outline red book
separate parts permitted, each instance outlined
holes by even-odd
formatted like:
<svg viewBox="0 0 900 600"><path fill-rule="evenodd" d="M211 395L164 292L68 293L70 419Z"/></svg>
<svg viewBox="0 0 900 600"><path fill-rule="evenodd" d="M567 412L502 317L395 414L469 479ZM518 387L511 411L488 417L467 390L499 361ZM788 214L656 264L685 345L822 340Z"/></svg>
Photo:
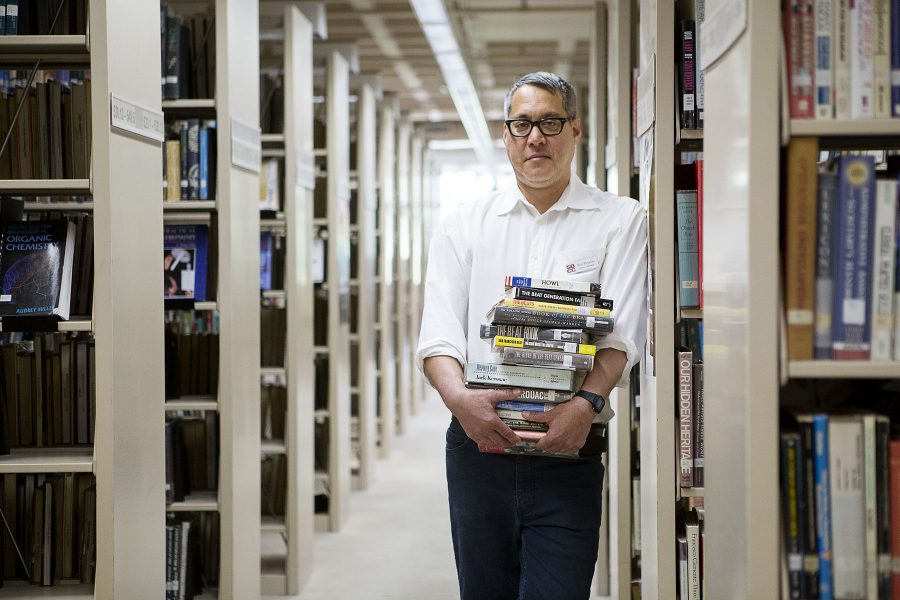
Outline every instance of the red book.
<svg viewBox="0 0 900 600"><path fill-rule="evenodd" d="M814 117L815 104L813 95L814 85L813 71L815 67L814 61L815 27L812 0L783 0L783 21L785 48L787 58L790 117L796 119L810 119Z"/></svg>
<svg viewBox="0 0 900 600"><path fill-rule="evenodd" d="M704 304L703 299L703 224L703 159L697 159L694 163L696 171L696 176L698 199L697 211L698 223L698 251L699 265L698 274L699 296L699 306L701 310Z"/></svg>
<svg viewBox="0 0 900 600"><path fill-rule="evenodd" d="M892 598L900 598L900 440L890 441L890 512L892 516L890 525L891 537L892 573L891 580Z"/></svg>

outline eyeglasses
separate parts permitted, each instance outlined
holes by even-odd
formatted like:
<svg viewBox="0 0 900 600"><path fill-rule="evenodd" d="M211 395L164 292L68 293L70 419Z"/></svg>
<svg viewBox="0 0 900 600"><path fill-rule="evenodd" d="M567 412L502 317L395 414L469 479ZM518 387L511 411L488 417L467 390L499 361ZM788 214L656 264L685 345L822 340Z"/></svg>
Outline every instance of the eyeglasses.
<svg viewBox="0 0 900 600"><path fill-rule="evenodd" d="M563 128L565 123L571 119L570 117L565 118L551 117L533 121L525 119L511 119L504 121L511 135L515 137L528 137L536 124L542 134L546 136L554 136L560 134Z"/></svg>

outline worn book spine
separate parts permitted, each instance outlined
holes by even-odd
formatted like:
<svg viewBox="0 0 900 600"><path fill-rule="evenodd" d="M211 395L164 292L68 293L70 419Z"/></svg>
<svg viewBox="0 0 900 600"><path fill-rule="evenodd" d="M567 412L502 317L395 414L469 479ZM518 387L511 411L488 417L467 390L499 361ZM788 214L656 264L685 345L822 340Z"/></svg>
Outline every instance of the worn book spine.
<svg viewBox="0 0 900 600"><path fill-rule="evenodd" d="M693 429L694 473L694 487L702 488L705 484L705 471L704 462L705 450L703 372L703 363L697 361L692 365L693 373Z"/></svg>
<svg viewBox="0 0 900 600"><path fill-rule="evenodd" d="M891 100L891 35L890 8L891 0L873 0L873 52L874 74L874 117L878 119L887 119L892 117Z"/></svg>
<svg viewBox="0 0 900 600"><path fill-rule="evenodd" d="M876 479L877 507L877 542L878 564L878 596L880 600L891 598L891 530L890 465L889 445L890 441L890 418L878 414L875 418L876 440L876 463L875 467Z"/></svg>
<svg viewBox="0 0 900 600"><path fill-rule="evenodd" d="M816 267L817 167L818 140L814 138L792 138L788 147L787 187L786 246L785 285L786 317L788 329L788 352L791 360L808 360L813 358L814 338L814 318L815 300L814 291Z"/></svg>
<svg viewBox="0 0 900 600"><path fill-rule="evenodd" d="M576 369L581 370L589 370L593 368L594 356L590 355L553 351L534 350L518 348L508 348L502 348L503 363L512 364L546 366Z"/></svg>
<svg viewBox="0 0 900 600"><path fill-rule="evenodd" d="M853 0L850 4L849 14L850 22L850 69L851 119L870 119L874 117L874 85L875 81L874 58L874 44L875 40L873 0Z"/></svg>
<svg viewBox="0 0 900 600"><path fill-rule="evenodd" d="M851 118L851 55L850 48L852 37L850 31L850 0L841 0L833 3L834 31L834 88L835 118L839 120L847 120Z"/></svg>
<svg viewBox="0 0 900 600"><path fill-rule="evenodd" d="M695 24L693 20L681 20L681 27L681 91L681 124L683 129L696 129L697 125L695 78Z"/></svg>
<svg viewBox="0 0 900 600"><path fill-rule="evenodd" d="M802 556L801 549L802 537L800 533L801 522L799 512L799 493L798 486L799 476L798 472L800 437L797 433L786 433L781 435L781 466L780 471L781 477L782 517L784 530L785 548L789 586L790 598L794 600L800 600L805 598L805 591L802 586Z"/></svg>
<svg viewBox="0 0 900 600"><path fill-rule="evenodd" d="M900 479L900 440L893 440L889 442L890 479L890 510L892 517L890 525L891 579L891 594L893 598L900 598L900 516Z"/></svg>

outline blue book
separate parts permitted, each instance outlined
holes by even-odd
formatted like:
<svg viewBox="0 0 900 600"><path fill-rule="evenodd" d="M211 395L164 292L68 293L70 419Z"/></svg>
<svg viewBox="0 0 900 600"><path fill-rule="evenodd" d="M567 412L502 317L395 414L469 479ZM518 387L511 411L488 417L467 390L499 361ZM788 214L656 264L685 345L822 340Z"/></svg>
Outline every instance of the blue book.
<svg viewBox="0 0 900 600"><path fill-rule="evenodd" d="M698 196L696 190L678 190L676 194L676 205L678 257L679 296L681 308L699 308L700 303L699 276L699 240L698 217Z"/></svg>
<svg viewBox="0 0 900 600"><path fill-rule="evenodd" d="M834 360L869 360L870 354L872 275L875 195L875 169L874 158L870 156L841 156L838 160L838 187L837 206L834 296L832 327L832 340L833 356Z"/></svg>
<svg viewBox="0 0 900 600"><path fill-rule="evenodd" d="M890 23L891 21L890 33L891 93L892 116L896 117L900 116L900 0L891 0L890 11Z"/></svg>
<svg viewBox="0 0 900 600"><path fill-rule="evenodd" d="M273 247L274 243L272 231L262 231L260 234L260 290L272 290L272 269Z"/></svg>
<svg viewBox="0 0 900 600"><path fill-rule="evenodd" d="M832 359L832 315L834 300L834 289L835 243L834 226L838 180L837 173L825 170L818 175L817 219L816 230L817 243L815 285L815 330L814 359Z"/></svg>
<svg viewBox="0 0 900 600"><path fill-rule="evenodd" d="M209 132L205 126L200 128L199 133L199 200L209 200L209 195L208 177L209 169Z"/></svg>
<svg viewBox="0 0 900 600"><path fill-rule="evenodd" d="M164 267L164 299L192 299L197 302L206 300L207 259L208 253L209 226L205 224L187 225L165 224L164 229L164 243L163 247Z"/></svg>
<svg viewBox="0 0 900 600"><path fill-rule="evenodd" d="M549 410L553 407L553 404L547 403L525 402L526 401L509 400L496 403L496 408L502 409L537 412L545 412Z"/></svg>
<svg viewBox="0 0 900 600"><path fill-rule="evenodd" d="M819 600L833 600L831 517L829 466L828 430L828 416L824 414L815 414L813 418L814 448L814 482L816 493L816 507L817 511L816 534L819 562Z"/></svg>

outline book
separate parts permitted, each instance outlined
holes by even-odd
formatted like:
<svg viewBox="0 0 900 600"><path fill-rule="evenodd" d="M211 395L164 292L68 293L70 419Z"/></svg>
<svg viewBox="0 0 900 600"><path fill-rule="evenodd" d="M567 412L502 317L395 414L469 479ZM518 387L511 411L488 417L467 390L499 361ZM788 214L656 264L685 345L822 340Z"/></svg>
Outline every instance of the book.
<svg viewBox="0 0 900 600"><path fill-rule="evenodd" d="M814 482L816 493L816 536L818 559L819 575L818 579L820 600L835 600L832 572L832 554L833 548L831 502L831 491L829 459L830 452L829 445L829 416L822 414L814 414L812 420L814 439Z"/></svg>
<svg viewBox="0 0 900 600"><path fill-rule="evenodd" d="M564 292L560 291L554 291L523 287L511 287L506 289L506 297L513 299L529 300L561 304L567 304L579 306L585 306L601 308L612 310L613 306L613 301L608 299L603 299L596 295Z"/></svg>
<svg viewBox="0 0 900 600"><path fill-rule="evenodd" d="M703 283L704 279L703 272L703 217L704 163L703 159L699 158L694 161L696 185L697 189L697 226L698 266L698 286L699 306L701 310L704 305ZM703 111L702 100L703 95L702 91L703 87L703 83L702 70L698 70L698 119L701 129L703 119L702 115ZM701 6L703 6L703 0L694 0Z"/></svg>
<svg viewBox="0 0 900 600"><path fill-rule="evenodd" d="M790 112L790 117L796 119L814 118L813 82L814 56L813 52L815 31L812 20L812 0L786 0L784 14L784 33L788 72L788 89Z"/></svg>
<svg viewBox="0 0 900 600"><path fill-rule="evenodd" d="M874 117L874 50L875 42L873 0L854 0L849 6L849 38L851 119L870 119Z"/></svg>
<svg viewBox="0 0 900 600"><path fill-rule="evenodd" d="M835 118L839 120L851 120L851 56L850 47L852 43L850 13L850 2L842 1L833 3L834 33L833 43L834 49L834 106Z"/></svg>
<svg viewBox="0 0 900 600"><path fill-rule="evenodd" d="M873 248L873 270L871 274L872 285L870 313L871 331L871 349L870 358L874 361L891 361L893 352L895 267L894 263L896 250L895 227L897 216L898 180L876 180L875 199Z"/></svg>
<svg viewBox="0 0 900 600"><path fill-rule="evenodd" d="M6 9L5 32L6 35L17 35L18 29L19 0L6 0Z"/></svg>
<svg viewBox="0 0 900 600"><path fill-rule="evenodd" d="M525 308L537 311L551 312L584 316L609 317L611 313L609 309L585 306L566 304L560 304L530 300L514 299L506 298L499 301L494 308L499 307ZM493 308L488 313L488 320L494 309Z"/></svg>
<svg viewBox="0 0 900 600"><path fill-rule="evenodd" d="M865 588L870 597L876 597L879 583L878 560L878 509L876 463L876 418L874 414L865 414L861 416L862 426L862 460L863 466L864 528L864 566Z"/></svg>
<svg viewBox="0 0 900 600"><path fill-rule="evenodd" d="M506 411L497 411L501 419L507 426L516 431L546 431L549 429L549 425L545 423L530 421L523 419L517 419L511 416L505 416L499 413ZM519 412L517 411L508 411L510 412Z"/></svg>
<svg viewBox="0 0 900 600"><path fill-rule="evenodd" d="M819 173L817 193L816 252L815 289L815 322L813 359L832 359L832 318L834 298L835 238L836 201L838 180L836 172L827 169Z"/></svg>
<svg viewBox="0 0 900 600"><path fill-rule="evenodd" d="M874 107L873 114L876 119L887 119L892 117L891 100L891 34L890 11L891 0L874 0L872 5L873 15L873 56L874 84L873 97Z"/></svg>
<svg viewBox="0 0 900 600"><path fill-rule="evenodd" d="M508 347L504 347L501 353L504 364L545 366L590 371L594 366L594 355L554 351Z"/></svg>
<svg viewBox="0 0 900 600"><path fill-rule="evenodd" d="M865 503L863 441L863 428L859 416L829 416L828 428L830 500L831 504L832 552L833 593L835 598L866 598L865 541Z"/></svg>
<svg viewBox="0 0 900 600"><path fill-rule="evenodd" d="M505 276L505 285L507 288L516 287L522 287L535 288L547 290L564 291L599 295L603 292L601 284L592 282L568 280L559 280L543 279L520 276Z"/></svg>
<svg viewBox="0 0 900 600"><path fill-rule="evenodd" d="M488 384L498 387L519 387L544 388L549 390L574 391L575 377L575 370L527 366L495 364L491 363L468 362L466 366L466 383Z"/></svg>
<svg viewBox="0 0 900 600"><path fill-rule="evenodd" d="M676 208L678 256L679 301L682 308L700 308L698 217L696 190L676 190Z"/></svg>
<svg viewBox="0 0 900 600"><path fill-rule="evenodd" d="M597 317L510 307L498 306L489 311L487 318L494 324L526 325L540 327L582 329L594 334L607 334L612 332L614 325L613 317Z"/></svg>
<svg viewBox="0 0 900 600"><path fill-rule="evenodd" d="M596 346L592 344L582 344L574 342L570 342L551 340L546 340L508 336L498 336L493 337L492 344L493 351L501 351L505 347L536 350L555 351L570 353L576 353L594 356L597 350Z"/></svg>
<svg viewBox="0 0 900 600"><path fill-rule="evenodd" d="M891 598L892 563L891 548L891 528L892 520L897 518L892 516L891 505L890 464L890 419L878 414L875 418L876 441L875 453L876 451L875 464L877 503L877 542L878 564L878 598Z"/></svg>
<svg viewBox="0 0 900 600"><path fill-rule="evenodd" d="M801 522L799 513L800 453L800 435L796 433L782 433L780 441L780 466L782 517L784 533L784 543L789 585L789 598L799 600L808 597L803 586L803 572Z"/></svg>
<svg viewBox="0 0 900 600"><path fill-rule="evenodd" d="M836 227L836 248L835 291L832 330L833 358L839 360L855 359L868 360L870 355L871 314L869 310L872 288L870 281L873 250L874 206L875 185L874 172L874 159L870 156L842 156L838 159L839 171L838 203Z"/></svg>
<svg viewBox="0 0 900 600"><path fill-rule="evenodd" d="M506 337L535 339L540 340L569 342L581 344L588 343L589 337L582 329L574 328L570 329L550 328L544 328L536 326L531 326L500 324L495 325L489 324L482 324L480 328L480 338L485 339L491 339L499 336Z"/></svg>
<svg viewBox="0 0 900 600"><path fill-rule="evenodd" d="M696 514L694 511L690 511L685 514L685 536L687 547L687 589L688 595L685 597L689 600L701 600L701 567L700 569L701 558L700 554L701 550L700 531L701 527Z"/></svg>
<svg viewBox="0 0 900 600"><path fill-rule="evenodd" d="M813 358L814 339L815 331L814 327L816 255L817 180L818 174L816 163L819 141L815 138L795 138L791 139L787 152L787 191L786 224L785 293L789 359L794 360L808 360Z"/></svg>
<svg viewBox="0 0 900 600"><path fill-rule="evenodd" d="M895 517L900 514L900 440L893 440L889 442L890 478L890 510L892 517L890 527L891 534L890 549L892 561L892 566L890 579L891 583L891 595L895 598L900 598L900 518Z"/></svg>
<svg viewBox="0 0 900 600"><path fill-rule="evenodd" d="M75 224L63 218L43 221L5 222L0 231L0 316L54 315L65 320L69 318L70 299L75 241Z"/></svg>
<svg viewBox="0 0 900 600"><path fill-rule="evenodd" d="M896 117L900 116L900 35L897 34L900 32L900 3L893 1L890 4L890 57L891 79L891 116Z"/></svg>
<svg viewBox="0 0 900 600"><path fill-rule="evenodd" d="M832 7L834 0L814 0L815 29L815 119L834 119L833 93L833 66L834 62L833 31L834 23Z"/></svg>
<svg viewBox="0 0 900 600"><path fill-rule="evenodd" d="M192 225L183 225L165 224L164 229L163 264L164 268L164 299L192 298L196 301L206 300L208 237L209 226L204 224Z"/></svg>
<svg viewBox="0 0 900 600"><path fill-rule="evenodd" d="M568 401L573 398L573 392L568 392L556 390L548 389L522 388L519 396L514 401L540 403L552 403L556 404ZM465 382L466 387L471 388L494 388L498 386L491 384L482 384Z"/></svg>
<svg viewBox="0 0 900 600"><path fill-rule="evenodd" d="M692 364L693 390L693 404L692 408L693 420L693 429L692 433L693 443L693 456L694 466L693 487L704 488L705 480L705 467L704 463L705 451L703 372L703 363L696 360Z"/></svg>
<svg viewBox="0 0 900 600"><path fill-rule="evenodd" d="M683 129L697 129L697 123L695 77L696 66L695 59L695 24L693 20L682 19L681 24L681 54L679 63L680 69L681 111L681 125Z"/></svg>
<svg viewBox="0 0 900 600"><path fill-rule="evenodd" d="M546 412L553 409L555 405L554 403L546 402L532 402L517 400L501 401L495 405L495 409L502 409L519 412L519 416L514 418L521 418L521 411L540 412Z"/></svg>
<svg viewBox="0 0 900 600"><path fill-rule="evenodd" d="M678 358L678 444L679 486L684 487L690 487L694 486L693 459L693 416L692 412L693 400L692 352L688 351L678 351Z"/></svg>
<svg viewBox="0 0 900 600"><path fill-rule="evenodd" d="M274 159L268 159L263 162L260 176L259 193L259 206L260 210L265 210L278 211L280 207L279 180L279 174L278 161Z"/></svg>

